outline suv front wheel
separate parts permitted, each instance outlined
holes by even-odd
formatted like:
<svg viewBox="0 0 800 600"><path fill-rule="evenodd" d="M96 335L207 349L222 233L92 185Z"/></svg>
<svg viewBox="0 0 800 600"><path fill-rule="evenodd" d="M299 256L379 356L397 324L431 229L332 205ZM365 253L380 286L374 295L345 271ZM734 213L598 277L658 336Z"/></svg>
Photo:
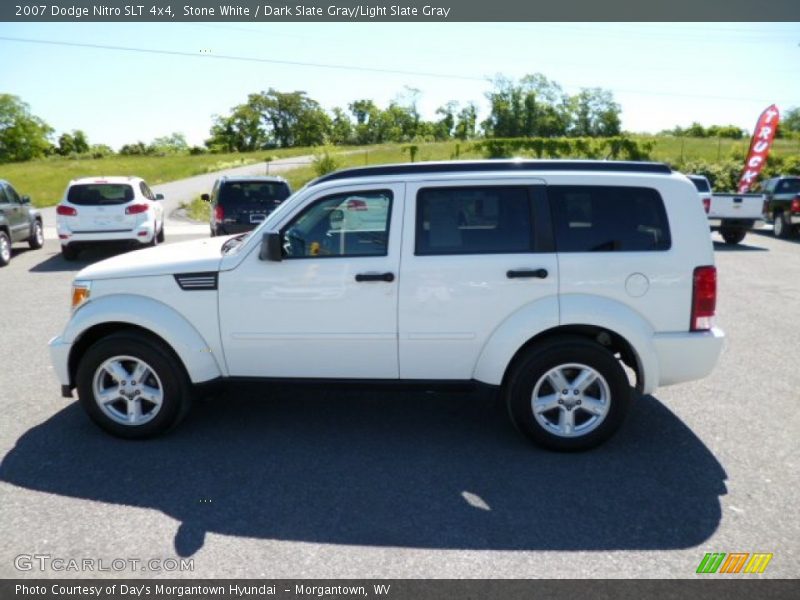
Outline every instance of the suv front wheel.
<svg viewBox="0 0 800 600"><path fill-rule="evenodd" d="M76 380L80 401L91 418L103 429L117 436L130 439L142 439L157 435L176 425L187 412L190 401L190 384L183 368L176 357L159 341L136 332L129 331L113 334L98 341L87 350L79 363Z"/></svg>
<svg viewBox="0 0 800 600"><path fill-rule="evenodd" d="M570 336L538 344L525 351L513 368L505 389L506 401L512 421L518 430L534 442L546 448L562 451L580 451L595 447L610 437L622 423L629 409L631 398L630 384L620 362L603 346L583 338Z"/></svg>

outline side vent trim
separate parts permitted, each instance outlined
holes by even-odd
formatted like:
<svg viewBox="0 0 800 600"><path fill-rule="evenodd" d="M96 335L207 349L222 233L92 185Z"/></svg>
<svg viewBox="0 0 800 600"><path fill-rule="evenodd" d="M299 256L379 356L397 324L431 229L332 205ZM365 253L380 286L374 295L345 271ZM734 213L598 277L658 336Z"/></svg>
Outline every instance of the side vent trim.
<svg viewBox="0 0 800 600"><path fill-rule="evenodd" d="M180 288L185 291L212 291L218 289L218 272L204 272L202 273L193 273L175 274L174 277Z"/></svg>

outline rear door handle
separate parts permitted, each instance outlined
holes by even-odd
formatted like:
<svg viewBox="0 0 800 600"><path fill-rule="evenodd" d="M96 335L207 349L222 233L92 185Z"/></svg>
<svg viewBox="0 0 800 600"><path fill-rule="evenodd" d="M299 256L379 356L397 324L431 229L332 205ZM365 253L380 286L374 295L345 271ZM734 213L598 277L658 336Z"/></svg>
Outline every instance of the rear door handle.
<svg viewBox="0 0 800 600"><path fill-rule="evenodd" d="M511 279L518 278L538 278L543 279L548 276L548 271L543 268L538 269L534 269L510 270L506 273L507 278Z"/></svg>
<svg viewBox="0 0 800 600"><path fill-rule="evenodd" d="M355 275L355 281L360 282L379 281L390 282L394 281L395 277L392 272L388 272L384 273L360 273Z"/></svg>

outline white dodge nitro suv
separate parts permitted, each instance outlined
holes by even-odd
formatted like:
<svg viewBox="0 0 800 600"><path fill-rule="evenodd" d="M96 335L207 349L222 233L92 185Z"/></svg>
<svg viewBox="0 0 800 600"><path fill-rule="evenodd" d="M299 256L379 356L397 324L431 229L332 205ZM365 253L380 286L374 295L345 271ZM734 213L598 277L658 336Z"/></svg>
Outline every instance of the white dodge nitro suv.
<svg viewBox="0 0 800 600"><path fill-rule="evenodd" d="M284 202L252 233L163 246L115 257L84 268L73 282L73 314L62 335L50 341L52 359L66 397L75 388L88 415L108 432L131 439L155 435L175 425L185 413L196 385L215 381L311 379L332 384L366 380L376 385L418 383L422 386L474 383L499 389L517 428L534 441L552 449L575 450L597 446L619 427L631 404L632 386L645 395L662 386L702 378L712 370L722 349L723 333L715 327L716 273L706 219L692 182L662 164L578 161L478 161L392 165L344 170L316 179Z"/></svg>

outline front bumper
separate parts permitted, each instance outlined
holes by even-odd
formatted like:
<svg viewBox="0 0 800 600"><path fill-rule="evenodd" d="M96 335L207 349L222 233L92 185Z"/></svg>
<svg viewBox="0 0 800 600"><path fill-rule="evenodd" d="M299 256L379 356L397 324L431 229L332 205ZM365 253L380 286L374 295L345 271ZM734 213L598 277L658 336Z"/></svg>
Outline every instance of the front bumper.
<svg viewBox="0 0 800 600"><path fill-rule="evenodd" d="M715 327L708 331L656 334L653 339L659 367L659 386L665 386L704 378L709 375L717 363L723 347L725 335L721 329Z"/></svg>
<svg viewBox="0 0 800 600"><path fill-rule="evenodd" d="M62 394L66 397L71 397L72 382L70 381L69 370L69 355L71 348L71 344L64 341L60 335L51 339L48 344L52 364L56 375L62 387Z"/></svg>

